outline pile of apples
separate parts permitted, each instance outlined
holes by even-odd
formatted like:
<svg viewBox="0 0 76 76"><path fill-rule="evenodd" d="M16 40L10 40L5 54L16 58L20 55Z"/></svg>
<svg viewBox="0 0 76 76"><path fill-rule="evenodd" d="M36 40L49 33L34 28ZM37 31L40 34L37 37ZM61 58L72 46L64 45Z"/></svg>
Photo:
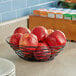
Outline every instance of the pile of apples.
<svg viewBox="0 0 76 76"><path fill-rule="evenodd" d="M23 27L19 27L15 29L13 34L10 38L9 42L17 46L17 47L21 47L21 46L24 48L18 48L24 53L25 57L31 57L29 58L33 57L37 60L45 59L43 60L49 59L52 55L53 54L57 53L59 51L58 49L62 48L63 47L58 47L56 46L61 46L66 44L66 39L65 35L62 31L58 30L46 29L45 27L41 26L38 26L34 27L31 31L27 28ZM58 50L58 51L56 51L54 50Z"/></svg>

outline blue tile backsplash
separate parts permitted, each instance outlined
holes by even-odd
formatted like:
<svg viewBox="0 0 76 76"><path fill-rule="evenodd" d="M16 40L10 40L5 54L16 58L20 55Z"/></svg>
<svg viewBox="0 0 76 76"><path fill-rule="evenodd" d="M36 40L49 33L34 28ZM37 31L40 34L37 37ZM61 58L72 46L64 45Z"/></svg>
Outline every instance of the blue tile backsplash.
<svg viewBox="0 0 76 76"><path fill-rule="evenodd" d="M0 4L0 13L6 12L7 11L11 11L11 1L7 1L9 2L1 3Z"/></svg>
<svg viewBox="0 0 76 76"><path fill-rule="evenodd" d="M22 17L28 15L32 14L34 9L45 8L45 7L56 6L58 0L0 0L0 22L4 22L10 20Z"/></svg>
<svg viewBox="0 0 76 76"><path fill-rule="evenodd" d="M13 10L17 9L26 8L26 1L28 0L13 0L12 4L13 6Z"/></svg>

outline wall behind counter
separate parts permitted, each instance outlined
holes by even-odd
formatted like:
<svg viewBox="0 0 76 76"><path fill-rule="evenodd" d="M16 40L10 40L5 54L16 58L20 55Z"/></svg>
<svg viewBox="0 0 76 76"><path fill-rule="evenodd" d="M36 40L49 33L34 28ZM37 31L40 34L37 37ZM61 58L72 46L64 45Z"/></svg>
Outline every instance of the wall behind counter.
<svg viewBox="0 0 76 76"><path fill-rule="evenodd" d="M56 6L56 5L58 1L59 0L0 0L0 22L4 22L10 20L22 17L28 15L32 14L34 9L43 8L45 7Z"/></svg>

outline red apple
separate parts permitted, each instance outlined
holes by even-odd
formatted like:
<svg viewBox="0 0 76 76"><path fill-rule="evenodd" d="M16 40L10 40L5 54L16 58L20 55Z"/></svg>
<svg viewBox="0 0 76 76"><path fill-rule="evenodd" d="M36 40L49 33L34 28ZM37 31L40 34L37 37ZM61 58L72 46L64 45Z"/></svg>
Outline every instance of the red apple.
<svg viewBox="0 0 76 76"><path fill-rule="evenodd" d="M19 27L15 29L14 34L19 33L25 34L26 33L30 33L30 30L27 28L23 27Z"/></svg>
<svg viewBox="0 0 76 76"><path fill-rule="evenodd" d="M66 38L63 32L62 32L58 30L55 31L49 35L48 35L46 39L47 39L47 43L51 46L59 46L67 44L66 43Z"/></svg>
<svg viewBox="0 0 76 76"><path fill-rule="evenodd" d="M48 35L49 34L46 34L43 39L42 42L47 43L46 40L46 39Z"/></svg>
<svg viewBox="0 0 76 76"><path fill-rule="evenodd" d="M48 35L52 33L53 32L55 31L52 29L47 29L48 33Z"/></svg>
<svg viewBox="0 0 76 76"><path fill-rule="evenodd" d="M45 35L48 33L46 28L42 26L38 26L34 28L31 32L37 36L38 37L38 41L42 41L43 40Z"/></svg>
<svg viewBox="0 0 76 76"><path fill-rule="evenodd" d="M34 48L38 46L38 39L35 35L30 33L26 33L25 35L24 33L22 37L21 37L19 45L20 45L22 51L25 51L23 53L26 55L24 56L31 57L33 52L36 48Z"/></svg>
<svg viewBox="0 0 76 76"><path fill-rule="evenodd" d="M39 42L38 46L35 52L34 51L34 56L36 59L37 60L46 60L50 58L51 54L51 50L50 49L46 43L43 43Z"/></svg>
<svg viewBox="0 0 76 76"><path fill-rule="evenodd" d="M55 31L49 35L47 36L46 40L49 46L53 46L54 49L58 50L57 53L59 50L57 49L63 48L61 46L66 44L66 38L63 32L62 32L58 30ZM58 47L59 46L61 47Z"/></svg>
<svg viewBox="0 0 76 76"><path fill-rule="evenodd" d="M17 34L13 34L10 38L10 41L9 42L13 45L11 45L14 50L18 49L19 45L20 38L21 38L23 34L19 33L15 33Z"/></svg>
<svg viewBox="0 0 76 76"><path fill-rule="evenodd" d="M13 34L10 38L10 43L17 45L19 45L20 38L21 38L23 34L19 33L15 33L17 34Z"/></svg>
<svg viewBox="0 0 76 76"><path fill-rule="evenodd" d="M51 29L47 29L47 33L48 32L45 36L44 35L43 42L46 42L46 37L53 32L55 31Z"/></svg>

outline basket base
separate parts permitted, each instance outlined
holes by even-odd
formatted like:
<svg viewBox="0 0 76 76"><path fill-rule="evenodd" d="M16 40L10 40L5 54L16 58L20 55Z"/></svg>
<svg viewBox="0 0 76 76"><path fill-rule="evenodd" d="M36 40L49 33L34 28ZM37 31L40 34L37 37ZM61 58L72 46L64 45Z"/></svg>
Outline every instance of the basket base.
<svg viewBox="0 0 76 76"><path fill-rule="evenodd" d="M55 57L50 57L49 59L43 60L44 59L40 60L36 60L35 58L25 58L27 57L24 58L20 56L19 57L21 58L28 61L37 62L43 62L51 60L55 59L53 58Z"/></svg>

